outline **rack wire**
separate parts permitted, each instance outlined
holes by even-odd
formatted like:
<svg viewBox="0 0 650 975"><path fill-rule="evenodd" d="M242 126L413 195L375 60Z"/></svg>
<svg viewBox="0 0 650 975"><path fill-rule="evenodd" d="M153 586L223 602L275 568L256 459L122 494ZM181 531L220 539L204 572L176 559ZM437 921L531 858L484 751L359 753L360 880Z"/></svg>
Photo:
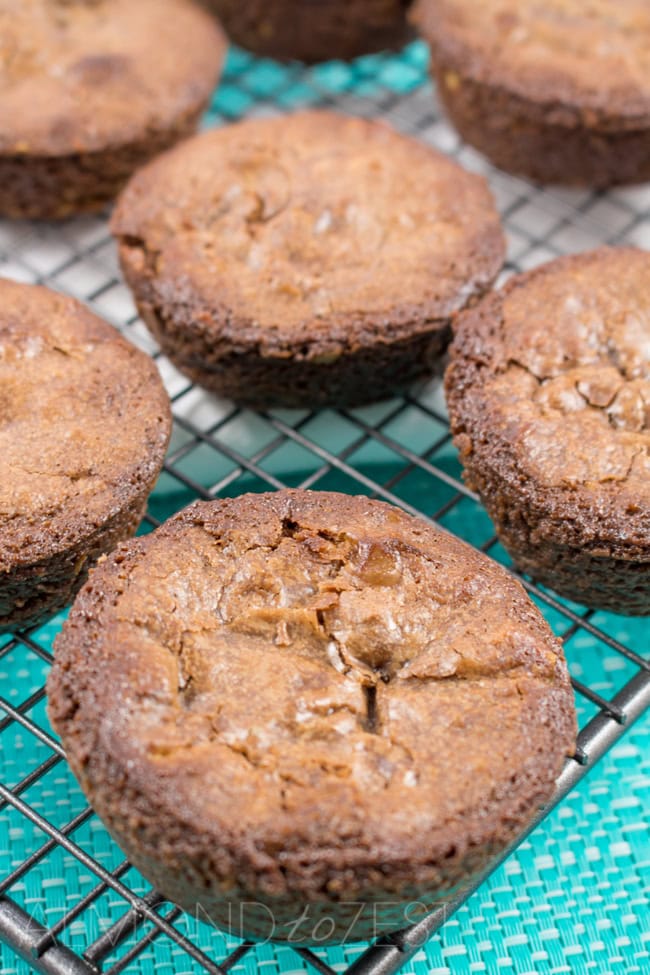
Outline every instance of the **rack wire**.
<svg viewBox="0 0 650 975"><path fill-rule="evenodd" d="M364 409L320 412L275 411L255 414L193 388L162 356L137 317L118 271L105 217L78 219L57 227L0 222L0 275L45 284L82 299L156 358L173 403L175 422L170 450L142 529L147 532L190 501L289 486L341 490L380 498L441 525L510 566L476 497L463 483L448 429L439 379L416 388L408 395ZM0 937L34 970L51 975L114 975L135 970L145 951L170 938L191 970L221 975L241 965L270 963L263 950L215 932L198 937L187 917L152 891L120 854L70 778L61 744L51 734L44 711L44 678L51 661L51 642L62 617L46 626L0 638L0 666L21 679L0 696L0 826L11 841L11 856L0 879ZM650 244L650 186L608 193L545 191L498 172L460 142L440 114L426 76L426 51L418 42L396 57L379 56L307 70L295 65L284 68L234 51L206 124L312 104L383 119L458 158L465 166L488 175L508 233L509 255L505 275L558 255L604 243ZM650 704L650 664L647 658L647 628L622 619L571 604L523 578L524 584L564 642L572 674L581 729L577 750L559 778L551 809ZM466 892L408 931L383 938L362 950L347 970L348 975L392 975L428 939L471 892ZM44 917L36 916L25 896L29 876L50 859L53 881L45 896ZM319 952L287 948L295 964L305 963L325 975L336 971ZM605 652L616 660L615 679L602 681L602 669L587 663Z"/></svg>

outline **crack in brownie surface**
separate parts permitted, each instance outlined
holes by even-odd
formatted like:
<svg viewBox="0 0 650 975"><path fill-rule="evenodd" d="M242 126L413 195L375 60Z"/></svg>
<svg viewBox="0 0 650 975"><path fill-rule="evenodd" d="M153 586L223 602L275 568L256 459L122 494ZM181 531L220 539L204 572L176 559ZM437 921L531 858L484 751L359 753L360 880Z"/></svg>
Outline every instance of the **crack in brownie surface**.
<svg viewBox="0 0 650 975"><path fill-rule="evenodd" d="M299 334L306 327L332 331L334 315L390 313L405 300L433 316L446 317L492 279L501 257L501 232L485 184L433 150L377 124L324 112L303 112L286 118L248 121L198 137L167 156L128 187L113 218L112 228L127 255L130 241L142 251L141 260L154 253L154 288L168 294L176 281L181 293L194 289L196 305L214 303L259 329L259 341L273 346L275 332Z"/></svg>
<svg viewBox="0 0 650 975"><path fill-rule="evenodd" d="M495 412L494 422L499 428L522 432L519 462L537 477L552 484L587 485L593 482L627 481L629 490L650 503L650 314L646 295L650 284L650 261L645 253L631 249L603 249L589 255L551 265L516 280L493 301L499 313L487 340L470 338L471 320L462 332L481 349L475 361L485 360L486 367L480 371L480 387Z"/></svg>
<svg viewBox="0 0 650 975"><path fill-rule="evenodd" d="M477 489L503 541L521 568L575 600L621 612L648 612L650 608L650 309L647 298L650 281L649 254L633 248L602 248L596 251L556 260L515 278L458 319L446 384L452 427L470 485Z"/></svg>
<svg viewBox="0 0 650 975"><path fill-rule="evenodd" d="M161 157L131 180L113 213L111 228L118 242L121 265L142 316L168 356L189 378L214 392L253 407L352 405L391 395L431 372L449 339L451 315L480 296L498 273L504 254L503 234L487 184L429 147L375 122L324 112L307 111L280 118L253 119L200 135Z"/></svg>
<svg viewBox="0 0 650 975"><path fill-rule="evenodd" d="M123 548L94 573L60 638L49 693L51 717L64 738L73 767L97 808L128 851L162 889L185 906L200 897L184 866L174 880L166 853L154 865L157 831L182 827L194 836L191 863L211 848L209 874L199 885L219 917L224 899L273 891L272 908L287 911L290 898L329 899L335 890L376 900L378 889L401 893L457 883L521 824L547 795L575 733L570 687L561 648L518 584L499 567L452 538L376 501L328 494L288 491L192 506L153 535ZM147 818L143 833L131 829L134 804ZM122 796L107 786L116 777L125 784Z"/></svg>

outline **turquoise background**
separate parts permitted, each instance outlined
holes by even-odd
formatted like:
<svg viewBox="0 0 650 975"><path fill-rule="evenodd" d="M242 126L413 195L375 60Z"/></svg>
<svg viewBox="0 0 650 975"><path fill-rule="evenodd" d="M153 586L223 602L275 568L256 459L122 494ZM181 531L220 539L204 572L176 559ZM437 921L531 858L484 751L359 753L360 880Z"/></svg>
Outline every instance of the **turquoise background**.
<svg viewBox="0 0 650 975"><path fill-rule="evenodd" d="M618 973L650 973L650 799L650 714L636 724L608 755L406 967L404 972L433 973ZM349 65L332 63L309 70L260 61L234 50L207 120L209 125L255 110L336 103L341 97L354 99L371 113L396 106L396 95L409 95L426 83L426 50L416 42L398 56L367 57ZM72 857L56 848L7 893L43 924L52 925L95 884L93 876ZM611 696L634 672L634 667L584 630L578 630L566 644L571 673L605 697ZM26 802L61 827L85 806L83 796L63 762L57 763L22 795ZM39 691L49 666L28 647L19 644L0 658L0 692L14 707ZM426 453L442 430L411 406L385 430L456 477L459 472L454 450L447 444ZM48 748L14 722L0 733L0 772L3 783L13 785L52 754ZM12 808L0 811L0 877L6 875L45 840L42 833ZM144 975L182 975L199 970L182 950L163 937L149 946L127 970ZM64 933L61 940L80 951L123 912L124 903L110 891ZM295 485L318 468L322 461L307 449L286 443L263 461L266 470ZM395 484L396 496L430 514L454 493L416 469ZM404 462L391 449L370 442L347 457L354 469L381 483L399 474ZM248 955L233 971L289 974L307 970L292 950L265 945ZM278 433L262 420L247 413L218 436L248 456ZM360 433L352 421L330 413L311 420L308 433L312 441L338 453ZM488 540L492 528L480 508L469 500L453 507L444 524L475 544ZM115 868L122 856L94 816L74 833L74 839L108 869ZM592 622L636 650L648 652L648 623L597 613ZM235 465L223 458L220 471L213 450L191 450L177 467L206 486ZM161 519L195 498L167 474L162 476L149 510ZM217 961L237 943L183 917L176 923ZM343 970L366 946L351 945L327 950L325 955L336 970ZM313 486L359 492L354 479L329 473ZM27 973L28 966L2 946L2 973ZM264 489L264 483L246 475L233 482L230 493ZM34 638L48 650L62 618L42 628ZM353 414L376 425L391 407L387 404ZM42 728L48 728L42 699L27 711ZM567 630L567 619L543 607L559 636ZM132 869L122 879L140 893L149 887ZM581 699L578 703L581 725L596 709ZM184 432L177 428L171 449L183 444ZM117 951L117 958L134 943L131 938ZM506 562L506 555L496 547L490 553Z"/></svg>

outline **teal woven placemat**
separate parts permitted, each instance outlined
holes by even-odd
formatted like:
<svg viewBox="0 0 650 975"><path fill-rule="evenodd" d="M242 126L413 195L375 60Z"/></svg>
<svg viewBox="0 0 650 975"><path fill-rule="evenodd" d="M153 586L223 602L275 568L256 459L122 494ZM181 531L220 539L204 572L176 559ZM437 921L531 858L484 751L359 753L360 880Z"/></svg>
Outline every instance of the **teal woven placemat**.
<svg viewBox="0 0 650 975"><path fill-rule="evenodd" d="M637 723L592 772L403 970L420 973L510 972L515 973L650 972L650 771L650 715ZM185 390L177 374L160 364L180 417L190 417L195 431L219 430L199 440L181 422L175 429L171 449L174 463L161 478L149 508L155 518L162 519L217 483L219 495L266 489L266 474L289 484L370 493L373 485L383 485L399 503L419 509L474 544L489 545L491 555L507 563L505 553L490 543L491 523L474 501L455 498L456 487L428 470L431 464L447 478L457 478L460 469L439 415L440 395L435 386L407 402L390 403L345 415L328 412L312 418L280 413L276 422L241 411L230 417L227 405ZM441 118L426 79L426 50L419 42L398 55L363 58L351 65L331 63L307 71L233 52L205 124L216 124L241 116L319 104L383 118L422 137L489 176L508 229L510 268L525 268L560 253L614 239L650 243L649 192L645 187L603 195L541 191L494 172L464 146ZM134 318L130 299L118 277L104 221L88 219L54 229L0 224L0 274L42 281L76 294L125 329L133 340L151 351L151 340ZM564 636L572 675L607 701L638 669L606 642L608 636L645 655L648 647L648 623L599 613L585 615L583 625L573 625L562 610L539 603L557 634ZM32 731L13 720L0 723L0 782L12 789L22 782L21 798L54 825L62 827L85 808L84 798L66 767ZM49 928L94 888L97 879L70 854L54 845L6 892L39 923ZM48 732L41 691L48 665L37 649L49 650L60 618L37 632L32 645L0 638L0 696ZM41 830L10 805L0 808L0 882L47 840ZM61 941L80 953L124 913L124 900L108 890L62 932ZM181 975L202 970L167 937L158 937L127 965L128 973ZM297 955L288 948L263 945L232 970L283 975L308 970ZM100 823L91 816L74 833L75 841L107 869L115 869L123 857ZM217 961L237 943L183 916L175 924ZM336 972L344 969L366 946L349 944L323 953ZM26 973L30 967L2 946L2 973ZM579 695L577 701L581 726L598 711L597 703ZM144 894L149 886L131 869L120 878L136 893ZM111 960L122 957L150 927L145 926L117 949ZM258 474L233 459L232 450L256 460ZM404 447L425 460L406 465ZM383 435L359 437L367 426Z"/></svg>

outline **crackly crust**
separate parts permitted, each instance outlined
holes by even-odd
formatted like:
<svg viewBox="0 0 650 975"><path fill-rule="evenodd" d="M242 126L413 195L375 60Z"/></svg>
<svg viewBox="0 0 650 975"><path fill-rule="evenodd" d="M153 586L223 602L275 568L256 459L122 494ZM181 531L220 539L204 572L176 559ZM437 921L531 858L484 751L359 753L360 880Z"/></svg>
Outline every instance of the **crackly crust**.
<svg viewBox="0 0 650 975"><path fill-rule="evenodd" d="M367 401L400 388L431 370L431 362L447 340L450 316L488 288L502 263L504 243L498 217L486 183L436 152L377 123L321 112L305 112L282 118L249 121L200 135L155 161L134 177L120 198L111 225L118 240L122 267L144 318L175 365L208 388L254 405L306 405Z"/></svg>
<svg viewBox="0 0 650 975"><path fill-rule="evenodd" d="M67 603L85 580L89 563L135 530L163 461L171 426L169 402L153 362L78 302L43 288L0 280L0 453L6 473L0 481L0 630L36 623Z"/></svg>
<svg viewBox="0 0 650 975"><path fill-rule="evenodd" d="M359 902L365 903L350 937L371 937L374 912L385 929L405 926L405 905L417 900L420 912L485 865L550 797L556 775L574 743L575 727L571 690L560 645L521 588L503 569L452 537L381 503L336 494L285 491L192 505L153 534L122 546L93 572L56 643L55 663L48 684L50 718L63 739L72 768L99 814L136 865L160 890L183 907L240 933L236 907L250 901L243 931L249 936L286 938L306 903L311 913L293 931L293 941L311 941L315 920L332 918L329 941L345 936ZM269 911L277 926L269 932Z"/></svg>
<svg viewBox="0 0 650 975"><path fill-rule="evenodd" d="M457 320L446 381L452 428L469 484L479 492L503 543L521 568L561 593L588 605L637 614L650 613L650 325L646 298L650 281L650 255L634 248L603 248L580 255L562 258L514 278Z"/></svg>
<svg viewBox="0 0 650 975"><path fill-rule="evenodd" d="M343 0L319 0L308 5L287 0L247 0L246 4L237 0L204 0L207 6L216 13L233 42L259 55L287 60L296 59L311 63L335 59L347 60L358 56L404 45L412 33L405 16L411 0L356 0L351 4Z"/></svg>
<svg viewBox="0 0 650 975"><path fill-rule="evenodd" d="M648 83L650 60L650 14L643 0L601 0L588 6L576 0L554 0L550 4L514 3L508 0L482 5L470 4L464 0L419 0L412 16L432 47L432 67L445 108L463 137L503 168L541 181L600 186L639 181L650 177L650 87Z"/></svg>
<svg viewBox="0 0 650 975"><path fill-rule="evenodd" d="M218 79L226 45L218 26L190 0L144 0L136 4L121 0L5 0L0 10L0 113L4 122L0 134L0 212L10 216L60 218L76 211L95 209L113 197L136 167L193 131ZM153 30L157 43L150 44Z"/></svg>

